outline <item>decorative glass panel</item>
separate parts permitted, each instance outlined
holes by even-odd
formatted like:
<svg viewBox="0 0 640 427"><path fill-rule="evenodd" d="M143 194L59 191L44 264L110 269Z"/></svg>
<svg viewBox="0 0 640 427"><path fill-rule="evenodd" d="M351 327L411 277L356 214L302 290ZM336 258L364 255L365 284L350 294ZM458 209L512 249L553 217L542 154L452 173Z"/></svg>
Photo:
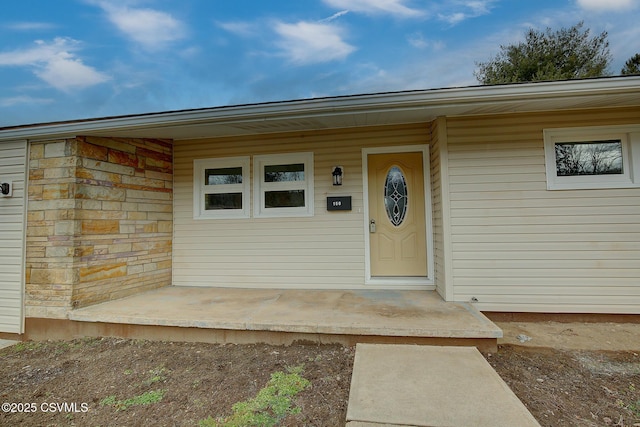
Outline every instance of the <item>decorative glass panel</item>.
<svg viewBox="0 0 640 427"><path fill-rule="evenodd" d="M228 168L205 169L205 185L214 185L235 184L239 184L243 182L242 178L242 167L234 167Z"/></svg>
<svg viewBox="0 0 640 427"><path fill-rule="evenodd" d="M286 191L265 191L265 208L276 208L299 207L305 207L305 194L304 190L290 190Z"/></svg>
<svg viewBox="0 0 640 427"><path fill-rule="evenodd" d="M219 210L238 209L242 209L242 193L220 193L218 194L205 194L205 210Z"/></svg>
<svg viewBox="0 0 640 427"><path fill-rule="evenodd" d="M401 225L405 218L407 210L408 198L406 179L398 166L392 166L387 175L384 187L384 202L387 215L392 224L395 226Z"/></svg>
<svg viewBox="0 0 640 427"><path fill-rule="evenodd" d="M619 140L604 140L600 141L577 142L555 143L556 170L557 176L603 175L608 175L623 174L622 157L622 142Z"/></svg>
<svg viewBox="0 0 640 427"><path fill-rule="evenodd" d="M298 164L272 165L268 165L264 167L264 182L277 182L300 181L305 181L304 166L303 162Z"/></svg>

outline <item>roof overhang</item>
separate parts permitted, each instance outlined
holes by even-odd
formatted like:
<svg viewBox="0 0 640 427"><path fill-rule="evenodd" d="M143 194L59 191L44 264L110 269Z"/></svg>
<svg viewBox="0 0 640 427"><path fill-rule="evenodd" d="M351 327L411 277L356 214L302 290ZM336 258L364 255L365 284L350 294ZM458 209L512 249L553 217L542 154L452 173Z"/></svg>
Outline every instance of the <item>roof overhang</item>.
<svg viewBox="0 0 640 427"><path fill-rule="evenodd" d="M409 91L333 97L220 107L91 119L0 128L0 141L22 139L36 140L84 135L128 137L164 138L175 140L285 132L429 122L439 116L460 116L551 111L575 109L640 106L640 76L628 76L578 80Z"/></svg>

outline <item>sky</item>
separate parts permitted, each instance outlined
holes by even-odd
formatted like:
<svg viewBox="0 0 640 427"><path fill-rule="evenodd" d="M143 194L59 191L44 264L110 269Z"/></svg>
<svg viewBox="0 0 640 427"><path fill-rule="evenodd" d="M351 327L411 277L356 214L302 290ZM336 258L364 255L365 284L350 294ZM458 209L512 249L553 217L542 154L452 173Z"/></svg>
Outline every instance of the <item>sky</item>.
<svg viewBox="0 0 640 427"><path fill-rule="evenodd" d="M606 30L613 59L610 71L618 75L625 61L640 51L640 0L201 0L3 0L0 15L0 127L46 122L332 96L478 85L474 72L477 63L491 59L499 52L500 46L520 42L530 27L538 30L568 28L582 21L594 36Z"/></svg>

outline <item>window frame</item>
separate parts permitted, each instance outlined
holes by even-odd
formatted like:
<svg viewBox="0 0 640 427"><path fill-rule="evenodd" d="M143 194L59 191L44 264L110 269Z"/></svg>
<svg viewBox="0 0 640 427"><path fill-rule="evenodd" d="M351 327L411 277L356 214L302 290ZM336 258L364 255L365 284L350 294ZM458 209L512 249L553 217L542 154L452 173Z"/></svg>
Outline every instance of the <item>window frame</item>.
<svg viewBox="0 0 640 427"><path fill-rule="evenodd" d="M314 215L314 161L313 152L303 152L301 153L275 154L261 155L253 156L253 161L254 173L253 180L254 197L253 210L255 218L294 217L309 217ZM266 165L267 166L293 164L304 163L304 173L305 179L300 181L272 182L265 182L264 175ZM303 190L305 205L301 207L291 207L269 208L265 207L265 193L268 191L286 191L288 190Z"/></svg>
<svg viewBox="0 0 640 427"><path fill-rule="evenodd" d="M250 169L251 163L249 155L248 156L232 157L201 159L195 159L193 163L194 180L193 203L193 209L194 219L228 219L249 218L251 210L250 183ZM226 194L229 193L242 193L242 209L232 209L210 210L205 210L205 196L208 194ZM234 184L227 184L207 185L205 181L205 170L211 169L238 168L236 167L242 167L242 183Z"/></svg>
<svg viewBox="0 0 640 427"><path fill-rule="evenodd" d="M581 127L571 128L547 129L543 130L547 188L547 190L603 189L640 187L640 125L629 125L627 126ZM587 143L606 140L620 140L622 156L622 174L581 175L561 176L557 174L556 144L569 143Z"/></svg>

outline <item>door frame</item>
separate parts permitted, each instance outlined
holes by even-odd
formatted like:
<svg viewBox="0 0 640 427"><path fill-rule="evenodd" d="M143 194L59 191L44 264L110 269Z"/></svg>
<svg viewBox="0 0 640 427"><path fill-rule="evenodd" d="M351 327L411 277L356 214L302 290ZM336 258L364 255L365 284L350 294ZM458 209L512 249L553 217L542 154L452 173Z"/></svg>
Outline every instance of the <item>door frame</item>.
<svg viewBox="0 0 640 427"><path fill-rule="evenodd" d="M364 210L364 219L363 224L365 240L365 285L391 287L396 290L425 289L431 290L435 289L433 236L432 223L432 207L430 173L430 166L429 145L418 145L391 146L367 148L362 149L363 206ZM424 197L425 209L425 236L427 259L427 277L371 277L371 262L370 243L369 220L370 216L369 207L368 162L368 154L389 154L406 152L421 152L423 161L423 172L425 193Z"/></svg>

